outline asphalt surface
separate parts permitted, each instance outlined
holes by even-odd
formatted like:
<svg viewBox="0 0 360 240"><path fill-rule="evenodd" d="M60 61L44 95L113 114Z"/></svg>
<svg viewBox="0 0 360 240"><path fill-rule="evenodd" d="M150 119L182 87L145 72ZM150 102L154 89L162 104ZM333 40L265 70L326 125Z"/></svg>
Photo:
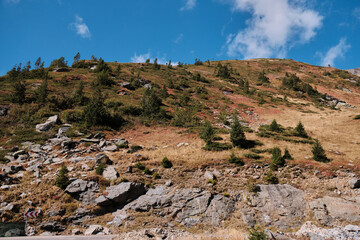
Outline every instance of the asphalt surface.
<svg viewBox="0 0 360 240"><path fill-rule="evenodd" d="M22 237L8 237L0 238L2 240L44 240L48 239L55 240L111 240L119 235L96 235L86 236L82 235L76 236L71 235L73 236L42 236Z"/></svg>

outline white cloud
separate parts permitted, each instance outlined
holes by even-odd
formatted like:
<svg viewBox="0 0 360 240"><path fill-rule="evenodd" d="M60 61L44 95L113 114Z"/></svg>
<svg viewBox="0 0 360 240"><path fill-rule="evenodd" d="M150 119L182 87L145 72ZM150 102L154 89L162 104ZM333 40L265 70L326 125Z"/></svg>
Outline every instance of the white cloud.
<svg viewBox="0 0 360 240"><path fill-rule="evenodd" d="M316 34L316 30L322 26L322 21L323 17L317 12L306 8L306 1L302 0L231 0L234 11L243 11L251 13L252 17L246 21L248 27L235 34L230 34L225 45L229 56L242 56L247 59L251 58L270 57L275 56L280 58L284 58L290 48L297 44L305 43L313 38Z"/></svg>
<svg viewBox="0 0 360 240"><path fill-rule="evenodd" d="M73 30L75 30L77 34L84 38L90 38L91 36L90 30L89 30L88 26L84 23L83 18L80 17L76 15L76 17L75 15L76 21L70 24Z"/></svg>
<svg viewBox="0 0 360 240"><path fill-rule="evenodd" d="M155 59L156 58L152 58L150 53L149 52L147 53L138 55L135 53L133 57L130 58L131 62L136 63L145 63L147 59L150 59L150 62L153 63ZM164 57L157 57L157 60L158 64L164 65L168 63L170 61L168 60L167 60L166 56ZM176 66L178 62L172 61L171 65Z"/></svg>
<svg viewBox="0 0 360 240"><path fill-rule="evenodd" d="M330 48L322 59L321 61L321 65L323 66L327 66L329 65L334 66L334 63L337 58L344 58L344 54L351 48L351 45L346 43L346 38L342 38L337 45Z"/></svg>
<svg viewBox="0 0 360 240"><path fill-rule="evenodd" d="M355 8L353 11L353 15L359 20L360 20L360 8L358 7L359 8Z"/></svg>
<svg viewBox="0 0 360 240"><path fill-rule="evenodd" d="M20 2L20 0L4 0L5 3L11 3L16 4Z"/></svg>
<svg viewBox="0 0 360 240"><path fill-rule="evenodd" d="M184 36L181 32L178 37L174 40L174 43L179 44L182 39L183 39Z"/></svg>
<svg viewBox="0 0 360 240"><path fill-rule="evenodd" d="M180 8L180 11L191 10L194 8L195 8L196 5L196 1L198 0L186 0L186 2L184 6Z"/></svg>

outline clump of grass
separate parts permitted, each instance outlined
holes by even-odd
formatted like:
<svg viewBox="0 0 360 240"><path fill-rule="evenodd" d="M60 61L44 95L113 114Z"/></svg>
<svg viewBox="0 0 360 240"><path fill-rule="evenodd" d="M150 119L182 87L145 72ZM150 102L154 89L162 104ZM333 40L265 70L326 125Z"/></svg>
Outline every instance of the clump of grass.
<svg viewBox="0 0 360 240"><path fill-rule="evenodd" d="M140 170L145 170L145 166L141 163L139 162L135 164L134 167Z"/></svg>
<svg viewBox="0 0 360 240"><path fill-rule="evenodd" d="M207 143L203 149L209 151L222 151L227 150L232 148L232 145L228 143L211 142L209 143Z"/></svg>
<svg viewBox="0 0 360 240"><path fill-rule="evenodd" d="M241 158L235 156L234 151L230 156L230 158L228 160L229 163L232 163L238 166L242 166L245 165L245 164Z"/></svg>
<svg viewBox="0 0 360 240"><path fill-rule="evenodd" d="M106 165L102 163L101 163L96 167L95 171L97 175L102 175L103 172L106 167Z"/></svg>

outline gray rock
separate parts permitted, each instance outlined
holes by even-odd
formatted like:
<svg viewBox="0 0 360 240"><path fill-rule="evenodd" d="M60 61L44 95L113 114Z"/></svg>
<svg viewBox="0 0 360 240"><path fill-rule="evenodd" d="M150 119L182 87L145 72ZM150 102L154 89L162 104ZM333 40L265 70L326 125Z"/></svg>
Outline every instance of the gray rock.
<svg viewBox="0 0 360 240"><path fill-rule="evenodd" d="M118 150L118 147L115 145L108 145L110 146L106 146L101 149L104 151L106 151L113 152Z"/></svg>
<svg viewBox="0 0 360 240"><path fill-rule="evenodd" d="M103 153L98 153L96 156L95 162L97 163L95 164L101 164L99 163L105 164L112 165L113 163L107 155Z"/></svg>
<svg viewBox="0 0 360 240"><path fill-rule="evenodd" d="M8 108L4 107L0 107L0 116L6 116L8 113Z"/></svg>
<svg viewBox="0 0 360 240"><path fill-rule="evenodd" d="M5 232L4 238L5 237L14 237L21 236L23 235L23 231L17 228L13 229L11 229Z"/></svg>
<svg viewBox="0 0 360 240"><path fill-rule="evenodd" d="M333 225L336 219L348 222L356 222L360 221L360 207L358 203L345 200L345 199L333 197L325 196L325 197L317 199L313 201L309 204L314 213L315 218L319 220L322 224L327 225Z"/></svg>
<svg viewBox="0 0 360 240"><path fill-rule="evenodd" d="M95 193L99 191L99 187L98 183L91 181L85 181L81 179L77 179L69 185L67 187L64 191L68 193L76 199L83 202L81 203L85 205L95 203Z"/></svg>
<svg viewBox="0 0 360 240"><path fill-rule="evenodd" d="M118 178L119 176L118 172L116 171L115 167L111 166L109 166L105 168L102 175L103 175L104 178L108 180L114 180Z"/></svg>
<svg viewBox="0 0 360 240"><path fill-rule="evenodd" d="M49 221L47 222L43 222L39 225L40 229L51 232L60 232L65 230L67 228L55 221Z"/></svg>
<svg viewBox="0 0 360 240"><path fill-rule="evenodd" d="M47 231L42 233L41 232L40 236L54 236L54 234L50 232Z"/></svg>
<svg viewBox="0 0 360 240"><path fill-rule="evenodd" d="M122 139L117 140L115 144L118 146L123 146L128 145L128 141L122 138Z"/></svg>
<svg viewBox="0 0 360 240"><path fill-rule="evenodd" d="M70 139L68 140L66 140L61 142L61 146L63 149L70 150L76 147L77 142Z"/></svg>
<svg viewBox="0 0 360 240"><path fill-rule="evenodd" d="M6 166L2 167L2 171L7 174L14 174L22 170L23 170L23 169L22 165L13 165L9 166Z"/></svg>
<svg viewBox="0 0 360 240"><path fill-rule="evenodd" d="M41 124L37 124L36 127L36 131L40 132L45 131L51 130L50 129L54 126L52 125L58 124L60 123L60 119L59 119L58 115L54 115L54 116L48 118L46 122Z"/></svg>
<svg viewBox="0 0 360 240"><path fill-rule="evenodd" d="M88 229L85 231L85 235L94 235L102 231L103 229L104 228L100 225L90 225Z"/></svg>
<svg viewBox="0 0 360 240"><path fill-rule="evenodd" d="M82 234L81 230L77 229L73 229L72 231L72 235L81 235Z"/></svg>
<svg viewBox="0 0 360 240"><path fill-rule="evenodd" d="M64 136L65 133L67 133L71 126L62 126L64 127L60 127L58 130L57 136L59 137Z"/></svg>
<svg viewBox="0 0 360 240"><path fill-rule="evenodd" d="M204 175L204 178L208 180L213 180L214 178L214 174L212 172L208 171L206 171Z"/></svg>
<svg viewBox="0 0 360 240"><path fill-rule="evenodd" d="M87 138L83 138L79 141L84 142L97 144L100 143L100 139L93 139Z"/></svg>
<svg viewBox="0 0 360 240"><path fill-rule="evenodd" d="M231 216L231 214L234 210L234 206L235 202L231 198L226 198L220 195L214 195L207 191L203 191L199 189L192 188L186 189L180 189L174 192L174 189L161 185L154 189L150 189L145 195L139 197L139 198L125 206L124 209L131 209L135 211L150 211L150 209L161 209L170 214L173 218L176 217L177 221L186 226L192 226L198 223L202 223L206 222L217 226L219 222Z"/></svg>
<svg viewBox="0 0 360 240"><path fill-rule="evenodd" d="M97 204L101 206L105 206L109 205L116 204L117 206L125 204L133 200L146 193L145 185L141 183L123 182L119 184L114 186L107 187L105 191L107 194L106 196L102 195L98 197L95 201Z"/></svg>
<svg viewBox="0 0 360 240"><path fill-rule="evenodd" d="M96 139L101 139L105 138L105 134L103 132L99 132L95 134L94 137Z"/></svg>
<svg viewBox="0 0 360 240"><path fill-rule="evenodd" d="M48 211L47 216L51 217L56 216L63 216L61 215L65 214L65 209L62 209L58 210L52 210Z"/></svg>
<svg viewBox="0 0 360 240"><path fill-rule="evenodd" d="M267 224L277 227L281 229L286 229L292 227L301 226L303 220L305 216L306 208L306 204L303 192L289 185L285 184L284 185L276 184L275 185L271 184L272 185L259 185L261 190L257 195L250 196L251 206L256 207L256 211L261 212L255 217L260 223Z"/></svg>
<svg viewBox="0 0 360 240"><path fill-rule="evenodd" d="M350 188L355 189L360 188L360 179L356 178L351 178L353 179L349 180L349 184Z"/></svg>
<svg viewBox="0 0 360 240"><path fill-rule="evenodd" d="M348 231L345 226L345 228L335 227L336 228L327 229L318 227L310 222L305 222L302 226L299 231L296 232L295 236L302 239L305 237L311 240L317 240L338 239L340 240L345 239L358 239L358 233L352 231Z"/></svg>

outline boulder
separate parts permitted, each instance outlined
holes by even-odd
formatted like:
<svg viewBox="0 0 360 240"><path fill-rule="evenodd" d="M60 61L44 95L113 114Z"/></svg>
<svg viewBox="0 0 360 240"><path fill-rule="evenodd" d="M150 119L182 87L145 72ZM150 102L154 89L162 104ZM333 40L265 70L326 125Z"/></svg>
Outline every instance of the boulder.
<svg viewBox="0 0 360 240"><path fill-rule="evenodd" d="M356 178L351 178L353 179L349 180L349 184L350 188L355 189L360 188L360 179Z"/></svg>
<svg viewBox="0 0 360 240"><path fill-rule="evenodd" d="M315 218L325 225L334 225L334 220L339 220L349 222L356 222L360 221L360 207L358 203L350 201L340 198L325 196L325 197L317 199L313 201L309 204L314 213Z"/></svg>
<svg viewBox="0 0 360 240"><path fill-rule="evenodd" d="M113 180L118 178L119 176L118 172L116 171L115 167L111 166L109 166L105 168L102 175L103 175L104 178L108 180Z"/></svg>
<svg viewBox="0 0 360 240"><path fill-rule="evenodd" d="M243 211L243 215L250 214L249 216L244 216L243 219L253 219L253 217L259 222L263 224L271 225L277 227L281 229L287 229L293 227L301 226L302 222L305 217L306 209L306 204L303 192L289 185L285 184L284 185L278 184L271 184L269 185L259 185L261 190L257 195L253 195L249 196L250 200L250 206L254 208L247 212ZM251 216L254 212L251 210L255 210L259 213L254 216Z"/></svg>
<svg viewBox="0 0 360 240"><path fill-rule="evenodd" d="M60 117L59 119L58 115L54 115L54 116L48 118L46 122L41 124L37 124L36 127L36 131L40 132L45 131L51 130L50 129L54 126L52 125L59 124L60 122Z"/></svg>
<svg viewBox="0 0 360 240"><path fill-rule="evenodd" d="M67 228L55 221L49 221L47 222L43 222L39 225L40 229L51 232L60 232L65 230Z"/></svg>
<svg viewBox="0 0 360 240"><path fill-rule="evenodd" d="M129 202L132 201L142 195L146 193L146 190L144 184L142 183L123 182L119 184L114 186L107 187L105 191L106 192L106 196L102 195L98 197L95 201L97 205L104 206L111 205L115 205L119 206L124 205Z"/></svg>
<svg viewBox="0 0 360 240"><path fill-rule="evenodd" d="M296 232L295 236L299 238L300 239L306 238L311 240L324 239L358 239L358 232L354 231L352 231L351 225L349 225L343 228L339 227L328 229L318 227L310 222L307 222L302 225L302 227Z"/></svg>
<svg viewBox="0 0 360 240"><path fill-rule="evenodd" d="M104 151L106 151L113 152L118 150L118 147L115 145L108 145L110 146L106 146L101 149Z"/></svg>
<svg viewBox="0 0 360 240"><path fill-rule="evenodd" d="M59 137L64 136L65 133L70 129L71 125L66 125L61 127L58 129L58 131L57 136Z"/></svg>
<svg viewBox="0 0 360 240"><path fill-rule="evenodd" d="M101 164L99 163L105 164L112 165L113 163L107 155L103 153L98 153L96 156L96 160L95 158L96 164Z"/></svg>
<svg viewBox="0 0 360 240"><path fill-rule="evenodd" d="M88 229L85 231L85 235L94 235L101 232L103 229L104 228L100 225L90 225Z"/></svg>
<svg viewBox="0 0 360 240"><path fill-rule="evenodd" d="M95 193L99 191L99 187L98 183L91 181L85 181L81 179L78 179L69 184L65 190L65 192L69 193L71 196L80 201L85 205L96 202L95 201Z"/></svg>
<svg viewBox="0 0 360 240"><path fill-rule="evenodd" d="M124 209L131 209L135 211L150 211L150 209L161 209L169 214L179 222L184 225L189 227L200 223L210 223L216 227L219 223L219 222L226 219L231 216L231 215L234 210L235 201L230 198L226 198L221 195L213 194L208 191L204 191L194 188L174 190L173 188L169 188L161 184L154 189L150 189L146 194L141 196L136 200L125 206Z"/></svg>
<svg viewBox="0 0 360 240"><path fill-rule="evenodd" d="M214 178L214 174L212 172L208 171L206 171L204 175L204 178L208 180L213 180Z"/></svg>

